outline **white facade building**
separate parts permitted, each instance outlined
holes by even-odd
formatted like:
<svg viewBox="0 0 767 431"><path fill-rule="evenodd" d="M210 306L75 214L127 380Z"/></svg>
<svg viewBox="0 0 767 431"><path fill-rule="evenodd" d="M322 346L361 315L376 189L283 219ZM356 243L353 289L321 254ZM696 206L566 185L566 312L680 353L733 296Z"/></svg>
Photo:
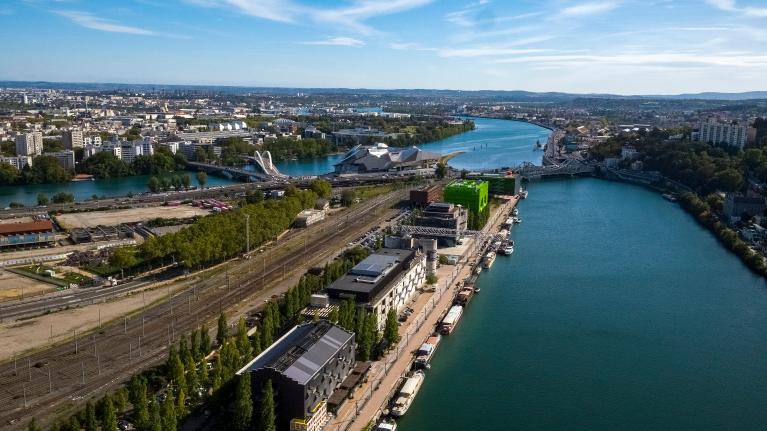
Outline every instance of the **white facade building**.
<svg viewBox="0 0 767 431"><path fill-rule="evenodd" d="M20 171L26 166L32 166L32 157L28 156L15 156L13 157L0 157L0 163L5 163L9 164L13 166Z"/></svg>
<svg viewBox="0 0 767 431"><path fill-rule="evenodd" d="M719 144L724 144L737 147L742 148L746 145L748 138L748 126L744 125L721 123L713 121L701 123L699 130L699 141L706 143Z"/></svg>

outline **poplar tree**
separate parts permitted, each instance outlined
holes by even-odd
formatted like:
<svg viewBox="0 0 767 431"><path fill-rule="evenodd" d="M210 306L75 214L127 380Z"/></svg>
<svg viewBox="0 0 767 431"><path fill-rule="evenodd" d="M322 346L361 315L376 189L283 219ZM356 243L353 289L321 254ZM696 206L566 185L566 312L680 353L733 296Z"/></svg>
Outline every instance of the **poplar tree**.
<svg viewBox="0 0 767 431"><path fill-rule="evenodd" d="M225 340L228 338L228 329L227 320L225 315L222 311L218 319L217 326L217 342L219 347L224 345Z"/></svg>
<svg viewBox="0 0 767 431"><path fill-rule="evenodd" d="M133 405L133 415L135 423L139 429L147 429L149 422L149 415L147 403L146 381L143 377L137 376L133 376L128 384L128 395L130 403Z"/></svg>
<svg viewBox="0 0 767 431"><path fill-rule="evenodd" d="M201 358L200 347L200 341L199 336L198 329L195 328L192 332L190 336L190 351L194 360L198 362Z"/></svg>
<svg viewBox="0 0 767 431"><path fill-rule="evenodd" d="M236 336L237 348L241 356L248 357L250 353L251 348L247 333L248 332L244 317L240 317L237 327L237 332Z"/></svg>
<svg viewBox="0 0 767 431"><path fill-rule="evenodd" d="M253 334L253 337L251 343L251 349L252 353L251 353L254 357L259 355L262 352L260 335L258 331L259 330L255 330Z"/></svg>
<svg viewBox="0 0 767 431"><path fill-rule="evenodd" d="M112 401L110 397L106 397L103 407L101 426L101 431L117 431L117 419L116 415Z"/></svg>
<svg viewBox="0 0 767 431"><path fill-rule="evenodd" d="M90 401L86 402L84 426L85 431L98 431L98 424L96 416L96 410L94 404Z"/></svg>
<svg viewBox="0 0 767 431"><path fill-rule="evenodd" d="M177 427L177 418L175 408L175 400L173 396L172 392L169 392L167 397L162 406L161 413L162 431L176 431Z"/></svg>
<svg viewBox="0 0 767 431"><path fill-rule="evenodd" d="M41 427L37 424L36 418L33 417L28 426L27 430L30 431L42 431Z"/></svg>
<svg viewBox="0 0 767 431"><path fill-rule="evenodd" d="M147 428L144 428L148 431L162 431L162 418L159 404L155 399L150 404L149 408L150 420L149 424Z"/></svg>
<svg viewBox="0 0 767 431"><path fill-rule="evenodd" d="M267 380L262 389L261 403L258 430L261 431L276 431L276 417L274 395L271 380Z"/></svg>
<svg viewBox="0 0 767 431"><path fill-rule="evenodd" d="M207 325L202 325L200 332L200 347L199 345L200 353L200 357L204 357L210 353L211 347L211 343L210 334Z"/></svg>
<svg viewBox="0 0 767 431"><path fill-rule="evenodd" d="M384 338L388 341L390 345L394 345L398 343L400 339L400 336L398 331L399 325L398 327L397 317L394 309L393 308L388 311L385 324L384 331Z"/></svg>
<svg viewBox="0 0 767 431"><path fill-rule="evenodd" d="M232 425L236 431L245 431L249 429L251 424L253 413L253 407L250 372L245 372L238 378L234 402L232 408Z"/></svg>

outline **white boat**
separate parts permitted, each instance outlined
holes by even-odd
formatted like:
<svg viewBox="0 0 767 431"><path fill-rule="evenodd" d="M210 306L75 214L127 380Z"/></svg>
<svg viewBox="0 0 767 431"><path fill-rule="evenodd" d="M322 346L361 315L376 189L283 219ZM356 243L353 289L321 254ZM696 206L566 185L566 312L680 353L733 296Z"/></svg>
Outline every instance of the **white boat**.
<svg viewBox="0 0 767 431"><path fill-rule="evenodd" d="M514 224L522 223L521 222L522 220L518 217L513 217L512 220Z"/></svg>
<svg viewBox="0 0 767 431"><path fill-rule="evenodd" d="M519 212L518 210L519 209L515 207L515 209L514 207L511 213L512 216L517 216Z"/></svg>
<svg viewBox="0 0 767 431"><path fill-rule="evenodd" d="M428 369L430 360L433 356L436 349L442 337L438 334L429 337L419 348L416 353L415 365Z"/></svg>
<svg viewBox="0 0 767 431"><path fill-rule="evenodd" d="M493 264L496 258L496 253L492 251L486 254L483 260L483 266L486 268L490 268Z"/></svg>
<svg viewBox="0 0 767 431"><path fill-rule="evenodd" d="M526 189L522 189L520 192L520 198L522 199L526 199L528 196L528 191Z"/></svg>
<svg viewBox="0 0 767 431"><path fill-rule="evenodd" d="M408 410L415 398L425 378L424 373L420 371L416 371L412 376L407 379L397 395L391 411L392 416L399 417L403 416Z"/></svg>
<svg viewBox="0 0 767 431"><path fill-rule="evenodd" d="M459 305L455 305L450 308L448 312L441 322L440 329L441 334L445 335L449 335L454 330L461 318L463 311L463 307Z"/></svg>
<svg viewBox="0 0 767 431"><path fill-rule="evenodd" d="M375 431L396 431L397 429L397 423L392 420L384 420L378 424L374 430Z"/></svg>
<svg viewBox="0 0 767 431"><path fill-rule="evenodd" d="M504 248L499 249L499 252L504 255L509 256L513 254L514 250L514 246L510 244L507 245L503 247Z"/></svg>

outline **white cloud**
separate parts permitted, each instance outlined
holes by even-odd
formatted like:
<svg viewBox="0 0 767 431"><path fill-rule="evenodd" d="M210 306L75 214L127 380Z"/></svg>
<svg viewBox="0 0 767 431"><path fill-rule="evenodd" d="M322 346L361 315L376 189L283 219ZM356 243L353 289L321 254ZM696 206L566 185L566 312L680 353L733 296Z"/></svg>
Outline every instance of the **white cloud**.
<svg viewBox="0 0 767 431"><path fill-rule="evenodd" d="M747 7L749 6L739 7L736 0L706 0L708 4L723 11L734 12L743 14L747 16L758 17L767 17L767 8L763 7Z"/></svg>
<svg viewBox="0 0 767 431"><path fill-rule="evenodd" d="M205 7L212 7L231 8L244 14L268 20L289 23L294 23L300 18L305 18L320 23L342 25L361 34L371 34L376 32L373 28L365 24L364 21L379 16L398 13L423 6L433 2L433 0L391 0L387 1L371 0L355 0L346 6L334 8L320 8L289 0L185 0L189 3Z"/></svg>
<svg viewBox="0 0 767 431"><path fill-rule="evenodd" d="M86 12L70 11L58 11L57 14L67 18L76 24L86 28L107 32L149 36L158 35L156 32L142 28L124 25L111 20L102 18Z"/></svg>
<svg viewBox="0 0 767 431"><path fill-rule="evenodd" d="M575 5L563 8L560 12L560 16L568 17L581 16L585 16L599 14L611 11L617 8L621 3L617 1L595 1Z"/></svg>
<svg viewBox="0 0 767 431"><path fill-rule="evenodd" d="M357 47L361 47L365 45L364 41L348 37L336 37L322 40L314 41L310 41L300 42L300 44L311 45L319 45L338 46Z"/></svg>

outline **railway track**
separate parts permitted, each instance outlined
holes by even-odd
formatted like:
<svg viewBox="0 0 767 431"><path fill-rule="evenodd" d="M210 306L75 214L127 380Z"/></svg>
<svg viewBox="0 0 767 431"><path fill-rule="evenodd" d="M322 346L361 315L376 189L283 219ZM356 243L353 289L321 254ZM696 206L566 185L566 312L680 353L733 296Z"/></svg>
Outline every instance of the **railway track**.
<svg viewBox="0 0 767 431"><path fill-rule="evenodd" d="M115 387L140 370L162 362L168 345L201 324L211 321L221 312L256 294L261 294L267 297L279 289L270 285L283 279L286 274L332 257L338 252L339 246L357 235L361 229L383 216L374 209L383 207L387 208L402 199L406 191L398 191L374 199L350 210L346 216L321 230L311 243L285 257L279 264L261 265L261 259L250 259L239 265L240 271L216 275L168 298L161 303L120 320L114 321L87 335L74 335L71 340L41 352L0 365L0 426L4 429L21 429L34 415L44 424L52 422L56 417L72 411L90 397L98 396Z"/></svg>

